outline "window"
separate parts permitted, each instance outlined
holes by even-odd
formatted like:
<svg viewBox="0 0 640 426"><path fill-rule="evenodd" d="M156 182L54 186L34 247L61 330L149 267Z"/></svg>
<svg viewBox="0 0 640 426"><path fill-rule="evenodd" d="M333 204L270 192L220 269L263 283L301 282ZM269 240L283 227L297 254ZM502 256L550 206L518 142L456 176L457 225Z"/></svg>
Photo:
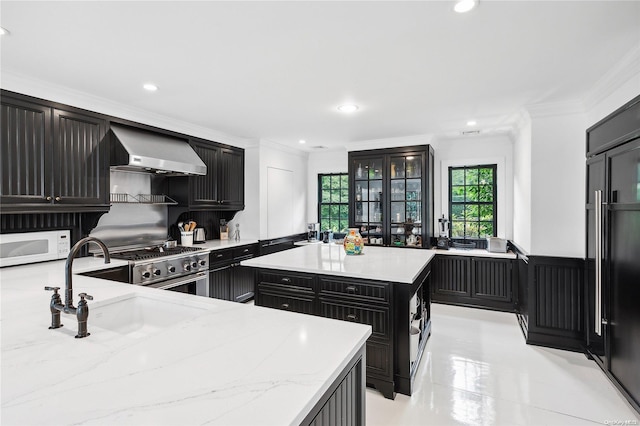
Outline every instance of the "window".
<svg viewBox="0 0 640 426"><path fill-rule="evenodd" d="M496 216L497 210L496 202L497 198L496 179L497 164L489 165L454 167L449 167L449 216L451 221L450 232L450 238L476 239L496 236L497 224Z"/></svg>
<svg viewBox="0 0 640 426"><path fill-rule="evenodd" d="M318 174L318 186L319 190L318 197L318 214L321 230L325 230L329 229L335 232L342 232L348 228L348 174Z"/></svg>

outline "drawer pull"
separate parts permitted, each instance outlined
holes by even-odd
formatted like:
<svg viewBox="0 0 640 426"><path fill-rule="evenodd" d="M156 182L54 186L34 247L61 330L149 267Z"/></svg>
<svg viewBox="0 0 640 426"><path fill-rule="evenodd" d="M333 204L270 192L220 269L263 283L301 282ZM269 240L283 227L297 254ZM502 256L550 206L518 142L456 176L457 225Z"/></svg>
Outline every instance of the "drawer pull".
<svg viewBox="0 0 640 426"><path fill-rule="evenodd" d="M216 258L222 258L223 256L223 254L218 254L217 253Z"/></svg>
<svg viewBox="0 0 640 426"><path fill-rule="evenodd" d="M283 277L281 280L282 282L291 283L291 279L287 277Z"/></svg>
<svg viewBox="0 0 640 426"><path fill-rule="evenodd" d="M353 321L357 320L357 315L353 314L348 314L347 317L348 320Z"/></svg>
<svg viewBox="0 0 640 426"><path fill-rule="evenodd" d="M249 252L249 249L247 248L246 247L243 251L243 253L245 253Z"/></svg>
<svg viewBox="0 0 640 426"><path fill-rule="evenodd" d="M346 289L347 293L357 293L358 291L358 289L354 286L347 286Z"/></svg>
<svg viewBox="0 0 640 426"><path fill-rule="evenodd" d="M289 308L289 304L285 303L284 303L280 306L284 309L288 309Z"/></svg>

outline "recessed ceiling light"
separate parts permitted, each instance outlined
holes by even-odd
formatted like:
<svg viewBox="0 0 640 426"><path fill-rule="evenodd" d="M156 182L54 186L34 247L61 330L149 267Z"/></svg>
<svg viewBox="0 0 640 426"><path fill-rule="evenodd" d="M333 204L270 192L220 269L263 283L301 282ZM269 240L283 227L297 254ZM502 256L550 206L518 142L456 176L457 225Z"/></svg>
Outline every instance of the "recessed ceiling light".
<svg viewBox="0 0 640 426"><path fill-rule="evenodd" d="M301 140L303 139L299 140L300 145L301 144L305 144L306 142L306 140Z"/></svg>
<svg viewBox="0 0 640 426"><path fill-rule="evenodd" d="M474 120L470 120L469 122L468 120L466 124L469 126L474 126L478 123Z"/></svg>
<svg viewBox="0 0 640 426"><path fill-rule="evenodd" d="M473 9L477 4L477 0L458 0L454 6L454 10L459 13L464 13L469 11Z"/></svg>
<svg viewBox="0 0 640 426"><path fill-rule="evenodd" d="M9 35L10 33L9 31L4 28L0 27L0 35Z"/></svg>
<svg viewBox="0 0 640 426"><path fill-rule="evenodd" d="M341 112L347 113L351 113L356 111L360 108L357 105L353 104L346 104L342 105L339 105L337 109Z"/></svg>
<svg viewBox="0 0 640 426"><path fill-rule="evenodd" d="M158 89L158 88L155 84L149 83L145 83L143 86L144 89L148 91L157 91Z"/></svg>

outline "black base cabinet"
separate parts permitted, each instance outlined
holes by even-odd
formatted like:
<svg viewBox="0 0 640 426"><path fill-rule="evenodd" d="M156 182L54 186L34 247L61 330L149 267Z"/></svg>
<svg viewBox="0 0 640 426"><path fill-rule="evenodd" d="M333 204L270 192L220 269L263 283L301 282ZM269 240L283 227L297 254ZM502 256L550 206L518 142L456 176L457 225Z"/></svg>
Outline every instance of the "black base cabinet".
<svg viewBox="0 0 640 426"><path fill-rule="evenodd" d="M240 246L233 248L210 251L209 296L215 298L243 303L254 298L255 290L255 272L253 268L244 267L240 265L241 261L249 259L257 255L258 251L258 244Z"/></svg>
<svg viewBox="0 0 640 426"><path fill-rule="evenodd" d="M333 276L264 269L259 269L256 299L256 305L371 325L372 333L366 344L366 384L377 389L387 398L393 399L396 391L411 396L414 376L431 329L429 284L431 268L429 264L412 284L355 279ZM420 336L419 351L414 362L411 361L409 334L411 326L410 308L409 304L415 294L421 306L415 309L418 313L414 319L423 324Z"/></svg>
<svg viewBox="0 0 640 426"><path fill-rule="evenodd" d="M454 255L437 255L433 263L432 300L436 302L465 306L477 307L509 312L516 312L517 290L514 276L517 272L514 260L508 259L460 256Z"/></svg>

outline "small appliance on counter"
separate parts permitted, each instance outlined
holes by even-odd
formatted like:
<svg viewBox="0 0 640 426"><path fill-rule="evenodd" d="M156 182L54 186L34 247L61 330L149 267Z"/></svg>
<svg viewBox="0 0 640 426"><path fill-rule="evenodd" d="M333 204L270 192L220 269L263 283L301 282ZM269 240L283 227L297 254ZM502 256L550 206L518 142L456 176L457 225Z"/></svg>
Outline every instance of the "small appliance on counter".
<svg viewBox="0 0 640 426"><path fill-rule="evenodd" d="M449 248L450 239L448 237L448 224L447 226L448 221L443 214L441 218L437 219L440 225L440 234L437 240L437 248L440 249L448 250Z"/></svg>
<svg viewBox="0 0 640 426"><path fill-rule="evenodd" d="M307 228L308 229L307 234L307 241L312 242L318 241L320 237L320 224L318 223L308 223Z"/></svg>
<svg viewBox="0 0 640 426"><path fill-rule="evenodd" d="M487 251L491 252L500 253L507 253L507 240L505 239L494 237L487 237Z"/></svg>
<svg viewBox="0 0 640 426"><path fill-rule="evenodd" d="M205 243L206 239L206 236L205 229L200 227L201 228L195 228L193 232L193 242L196 243Z"/></svg>

